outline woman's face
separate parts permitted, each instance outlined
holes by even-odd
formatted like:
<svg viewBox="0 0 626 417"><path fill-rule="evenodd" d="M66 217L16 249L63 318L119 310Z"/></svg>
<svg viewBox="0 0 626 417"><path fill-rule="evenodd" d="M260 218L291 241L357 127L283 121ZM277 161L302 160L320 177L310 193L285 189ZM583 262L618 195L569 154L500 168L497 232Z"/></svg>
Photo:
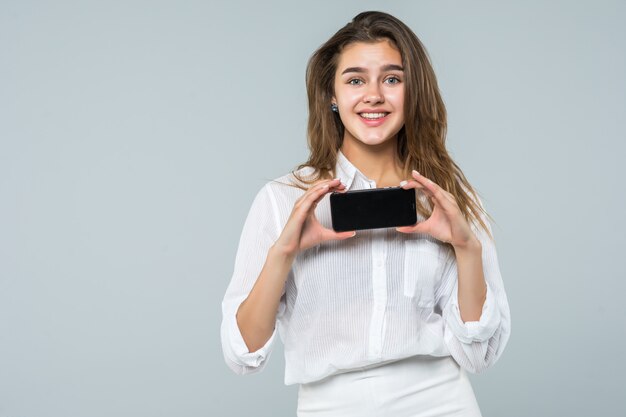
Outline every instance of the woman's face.
<svg viewBox="0 0 626 417"><path fill-rule="evenodd" d="M369 145L379 145L395 137L404 124L404 75L400 52L387 40L374 43L357 42L346 46L339 57L334 83L334 92L333 103L337 104L340 118L345 128L344 141L357 141Z"/></svg>

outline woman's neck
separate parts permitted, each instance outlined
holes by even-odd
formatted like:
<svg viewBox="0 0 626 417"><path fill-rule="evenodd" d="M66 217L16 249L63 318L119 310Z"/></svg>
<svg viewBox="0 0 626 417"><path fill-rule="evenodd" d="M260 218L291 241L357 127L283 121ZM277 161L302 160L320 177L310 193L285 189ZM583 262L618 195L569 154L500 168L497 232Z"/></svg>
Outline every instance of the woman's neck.
<svg viewBox="0 0 626 417"><path fill-rule="evenodd" d="M344 140L341 151L352 164L363 174L368 178L375 181L377 188L392 186L398 186L401 181L407 179L403 175L402 167L397 157L396 140L394 139L385 142L379 145L367 145L355 140Z"/></svg>

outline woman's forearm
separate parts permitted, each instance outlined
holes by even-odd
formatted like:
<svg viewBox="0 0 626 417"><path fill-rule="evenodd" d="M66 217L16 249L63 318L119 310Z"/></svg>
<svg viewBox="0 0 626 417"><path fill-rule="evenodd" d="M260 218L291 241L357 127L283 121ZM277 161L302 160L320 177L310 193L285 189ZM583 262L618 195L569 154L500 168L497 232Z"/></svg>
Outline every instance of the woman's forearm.
<svg viewBox="0 0 626 417"><path fill-rule="evenodd" d="M454 248L457 262L458 280L458 298L460 314L463 322L474 321L478 321L481 316L482 310L486 297L487 288L484 276L482 258L482 245L477 238L464 246Z"/></svg>
<svg viewBox="0 0 626 417"><path fill-rule="evenodd" d="M253 352L264 346L271 336L274 330L279 303L283 292L286 280L294 259L294 255L285 253L272 246L268 252L265 263L256 282L248 296L239 307L236 317L241 334L248 348L249 352Z"/></svg>

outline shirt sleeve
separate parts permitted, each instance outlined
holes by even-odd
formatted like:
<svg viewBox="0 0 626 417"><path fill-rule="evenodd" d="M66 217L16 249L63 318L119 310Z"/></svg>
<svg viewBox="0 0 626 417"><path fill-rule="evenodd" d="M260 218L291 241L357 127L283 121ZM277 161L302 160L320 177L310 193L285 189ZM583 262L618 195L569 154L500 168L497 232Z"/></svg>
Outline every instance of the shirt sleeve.
<svg viewBox="0 0 626 417"><path fill-rule="evenodd" d="M275 327L270 339L260 349L250 353L242 336L236 320L236 313L241 303L246 299L258 277L265 262L268 251L278 236L278 222L274 199L267 183L257 194L252 204L242 230L235 260L233 275L222 302L221 342L226 365L236 373L242 375L261 371L269 359L276 338L277 328ZM279 306L279 314L284 308L284 291Z"/></svg>
<svg viewBox="0 0 626 417"><path fill-rule="evenodd" d="M510 336L510 311L501 275L494 241L482 229L472 223L472 229L482 244L482 255L483 271L487 287L487 293L480 319L475 321L462 322L458 303L458 273L456 259L452 250L444 269L443 278L444 286L453 289L446 299L442 309L445 326L444 331L444 340L451 354L460 366L473 373L480 373L495 363L502 353ZM481 212L481 217L491 234L492 229L488 219Z"/></svg>

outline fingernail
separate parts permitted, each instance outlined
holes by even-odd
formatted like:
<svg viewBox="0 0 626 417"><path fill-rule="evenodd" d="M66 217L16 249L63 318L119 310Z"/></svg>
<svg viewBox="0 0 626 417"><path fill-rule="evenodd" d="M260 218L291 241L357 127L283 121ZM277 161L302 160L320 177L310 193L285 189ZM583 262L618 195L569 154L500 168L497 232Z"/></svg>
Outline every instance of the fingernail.
<svg viewBox="0 0 626 417"><path fill-rule="evenodd" d="M414 172L415 174L420 175L418 171L417 170L413 170L413 174Z"/></svg>
<svg viewBox="0 0 626 417"><path fill-rule="evenodd" d="M405 180L404 180L400 182L400 186L403 186L409 182Z"/></svg>

